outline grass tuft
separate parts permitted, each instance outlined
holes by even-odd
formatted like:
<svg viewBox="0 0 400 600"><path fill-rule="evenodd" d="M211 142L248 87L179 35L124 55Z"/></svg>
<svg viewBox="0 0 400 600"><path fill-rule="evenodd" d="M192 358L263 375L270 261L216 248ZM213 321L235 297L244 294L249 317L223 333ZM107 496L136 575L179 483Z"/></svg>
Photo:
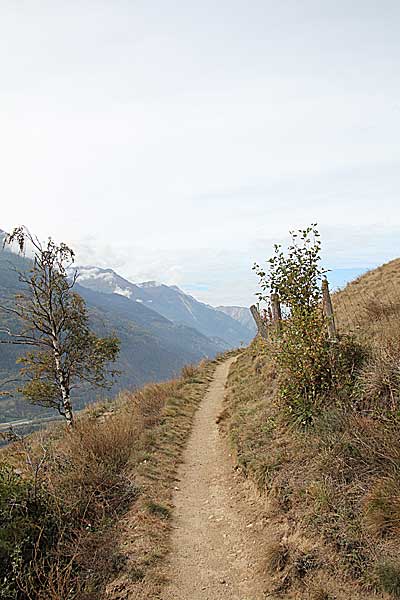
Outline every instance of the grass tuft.
<svg viewBox="0 0 400 600"><path fill-rule="evenodd" d="M386 560L377 564L376 570L380 586L383 591L387 593L392 597L396 598L400 598L400 563Z"/></svg>
<svg viewBox="0 0 400 600"><path fill-rule="evenodd" d="M149 513L161 517L159 518L167 519L171 516L171 512L169 508L165 506L152 501L150 501L146 503L146 507Z"/></svg>

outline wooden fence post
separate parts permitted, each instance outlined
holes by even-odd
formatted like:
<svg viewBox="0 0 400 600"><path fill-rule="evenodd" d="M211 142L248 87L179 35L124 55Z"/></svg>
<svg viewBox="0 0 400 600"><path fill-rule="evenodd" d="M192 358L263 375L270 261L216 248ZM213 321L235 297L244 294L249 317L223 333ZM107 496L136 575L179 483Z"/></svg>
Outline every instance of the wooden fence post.
<svg viewBox="0 0 400 600"><path fill-rule="evenodd" d="M257 326L258 333L263 339L267 340L268 338L268 333L267 328L261 317L259 312L256 306L254 305L253 304L250 308L251 313Z"/></svg>
<svg viewBox="0 0 400 600"><path fill-rule="evenodd" d="M326 277L322 282L323 311L324 314L327 320L329 337L330 339L335 340L337 339L337 334L332 303L329 289L329 285Z"/></svg>
<svg viewBox="0 0 400 600"><path fill-rule="evenodd" d="M280 332L281 328L281 324L282 316L280 303L279 298L277 294L272 294L271 296L271 300L272 318L273 324L277 331Z"/></svg>
<svg viewBox="0 0 400 600"><path fill-rule="evenodd" d="M272 306L268 305L268 309L266 310L268 310L267 315L268 313L268 318L269 322L273 322L271 321L273 320L271 307Z"/></svg>

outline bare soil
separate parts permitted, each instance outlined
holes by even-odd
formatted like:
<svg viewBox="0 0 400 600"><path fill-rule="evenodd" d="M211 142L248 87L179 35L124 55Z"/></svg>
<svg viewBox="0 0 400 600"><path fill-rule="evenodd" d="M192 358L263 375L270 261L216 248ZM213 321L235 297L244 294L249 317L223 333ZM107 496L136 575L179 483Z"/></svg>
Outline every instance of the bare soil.
<svg viewBox="0 0 400 600"><path fill-rule="evenodd" d="M225 383L233 360L232 358L217 367L213 381L196 415L192 432L179 472L174 497L175 510L168 578L168 583L162 595L163 600L260 600L266 597L263 592L264 586L259 574L257 548L262 524L255 522L251 499L244 488L241 479L235 474L225 441L219 433L217 421L222 408L225 391Z"/></svg>

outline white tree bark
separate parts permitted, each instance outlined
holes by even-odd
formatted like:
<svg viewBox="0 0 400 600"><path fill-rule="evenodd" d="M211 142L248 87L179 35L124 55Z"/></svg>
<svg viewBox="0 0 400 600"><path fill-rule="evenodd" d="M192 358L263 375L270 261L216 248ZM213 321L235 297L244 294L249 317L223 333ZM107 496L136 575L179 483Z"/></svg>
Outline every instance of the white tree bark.
<svg viewBox="0 0 400 600"><path fill-rule="evenodd" d="M57 379L59 383L61 393L62 401L62 405L66 420L69 427L72 427L74 422L71 400L70 399L70 393L65 381L61 365L61 360L58 341L55 335L53 341L53 350L55 362Z"/></svg>

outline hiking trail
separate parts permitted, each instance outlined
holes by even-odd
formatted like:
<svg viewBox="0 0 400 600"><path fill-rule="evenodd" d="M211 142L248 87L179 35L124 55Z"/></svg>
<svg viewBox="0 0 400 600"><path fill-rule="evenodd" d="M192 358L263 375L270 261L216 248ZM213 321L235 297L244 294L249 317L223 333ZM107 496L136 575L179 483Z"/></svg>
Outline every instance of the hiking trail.
<svg viewBox="0 0 400 600"><path fill-rule="evenodd" d="M183 456L183 462L179 470L174 497L175 510L173 520L172 546L169 564L168 583L161 597L166 600L260 600L264 598L262 582L257 574L257 524L253 523L241 482L234 472L226 444L218 431L217 419L222 410L226 382L230 367L236 358L231 358L218 366L209 388L196 414L192 432Z"/></svg>

